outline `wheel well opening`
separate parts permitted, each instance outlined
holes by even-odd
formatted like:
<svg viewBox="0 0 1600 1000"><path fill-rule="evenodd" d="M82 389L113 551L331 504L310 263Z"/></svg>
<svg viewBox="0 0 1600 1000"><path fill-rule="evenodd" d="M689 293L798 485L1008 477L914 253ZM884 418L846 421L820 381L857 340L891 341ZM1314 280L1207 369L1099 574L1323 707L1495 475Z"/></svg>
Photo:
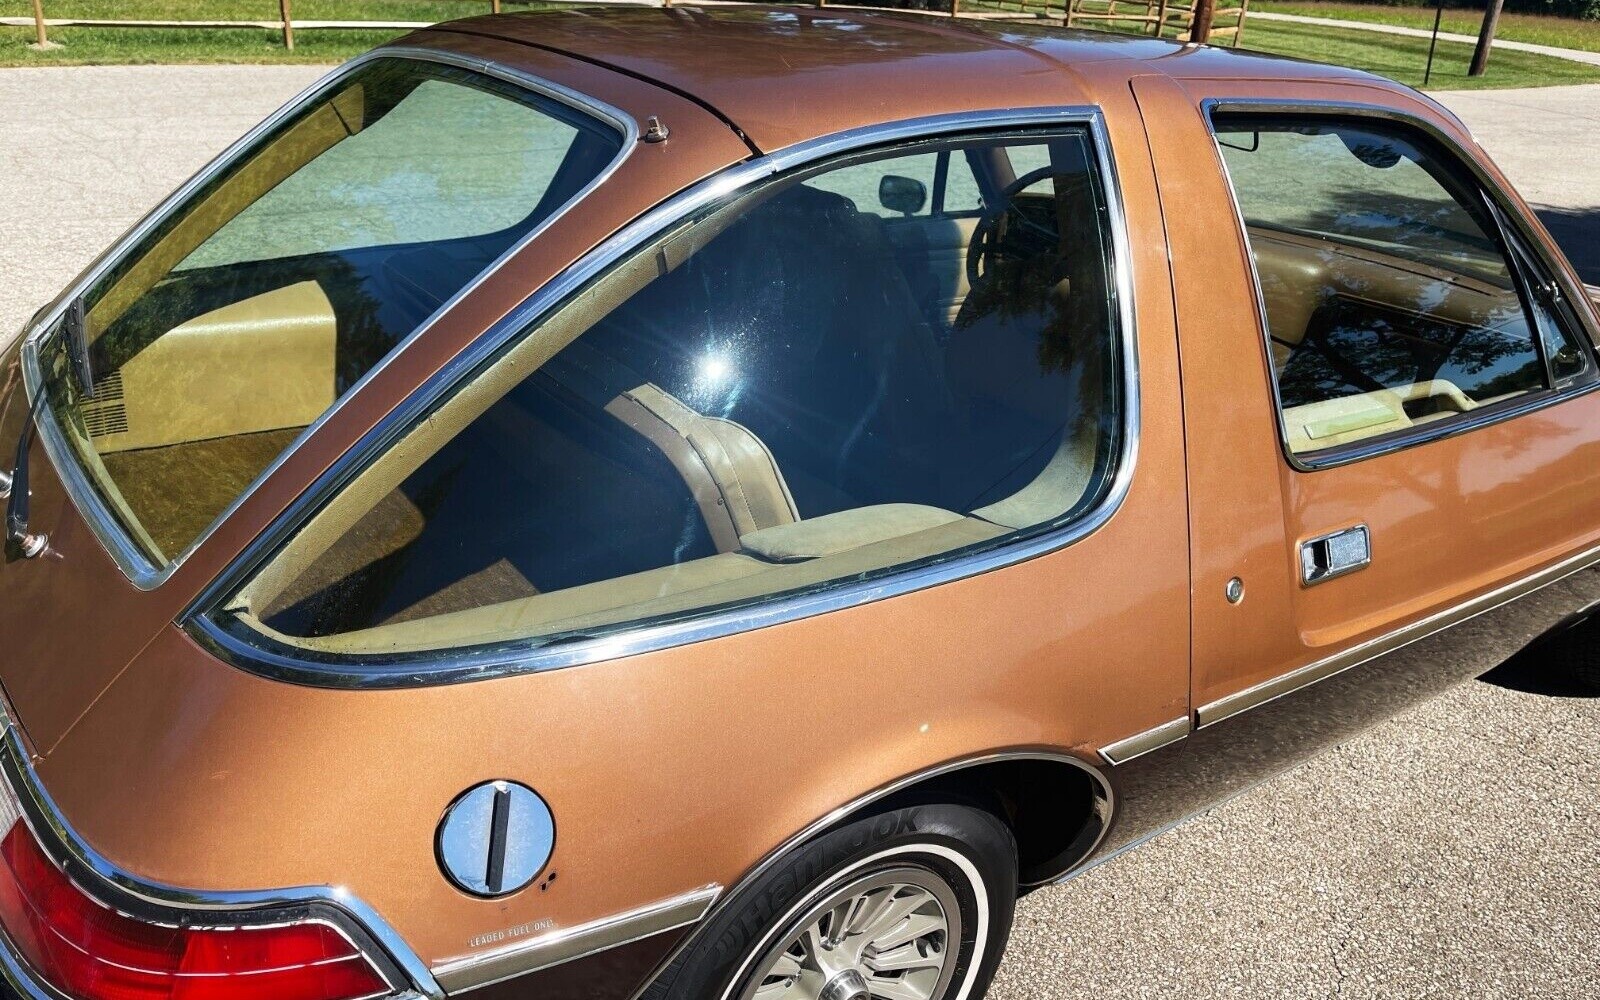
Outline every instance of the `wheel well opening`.
<svg viewBox="0 0 1600 1000"><path fill-rule="evenodd" d="M1102 783L1083 766L1048 758L1026 758L988 762L933 776L868 805L842 820L846 822L866 812L875 812L920 802L961 802L993 812L1008 824L1017 842L1019 861L1019 883L1025 888L1052 881L1085 859L1099 842L1111 819L1111 801Z"/></svg>

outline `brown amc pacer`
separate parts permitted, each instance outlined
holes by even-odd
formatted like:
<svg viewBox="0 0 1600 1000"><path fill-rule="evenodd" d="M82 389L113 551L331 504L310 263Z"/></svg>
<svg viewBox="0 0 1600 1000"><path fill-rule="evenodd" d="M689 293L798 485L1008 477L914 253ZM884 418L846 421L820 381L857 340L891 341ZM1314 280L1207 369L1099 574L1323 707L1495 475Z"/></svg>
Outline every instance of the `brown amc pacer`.
<svg viewBox="0 0 1600 1000"><path fill-rule="evenodd" d="M1020 891L1055 882L1502 658L1600 599L1600 400L1593 307L1554 245L1458 121L1414 91L1356 72L1157 41L855 10L682 8L479 18L420 32L336 70L189 182L39 314L5 357L8 558L0 573L5 712L0 971L27 1000L345 1000L383 996L517 1000L977 1000L995 973Z"/></svg>

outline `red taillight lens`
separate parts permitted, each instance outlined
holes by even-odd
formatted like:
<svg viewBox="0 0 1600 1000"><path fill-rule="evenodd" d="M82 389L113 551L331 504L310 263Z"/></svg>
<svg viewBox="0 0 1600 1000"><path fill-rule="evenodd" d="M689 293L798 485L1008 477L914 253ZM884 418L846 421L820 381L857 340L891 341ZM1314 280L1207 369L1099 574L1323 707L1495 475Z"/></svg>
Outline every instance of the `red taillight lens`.
<svg viewBox="0 0 1600 1000"><path fill-rule="evenodd" d="M44 854L25 823L18 820L0 842L0 921L16 948L39 975L63 993L80 1000L349 1000L389 992L386 982L352 944L334 928L317 922L210 930L165 927L133 919L103 905L83 893Z"/></svg>

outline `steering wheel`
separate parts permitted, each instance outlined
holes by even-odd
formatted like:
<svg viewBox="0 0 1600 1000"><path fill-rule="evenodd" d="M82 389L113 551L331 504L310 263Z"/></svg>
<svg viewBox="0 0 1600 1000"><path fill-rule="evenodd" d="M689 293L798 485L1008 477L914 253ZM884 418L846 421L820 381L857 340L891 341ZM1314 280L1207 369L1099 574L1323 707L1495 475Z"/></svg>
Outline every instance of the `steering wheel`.
<svg viewBox="0 0 1600 1000"><path fill-rule="evenodd" d="M967 251L966 268L969 285L977 285L984 276L992 273L999 260L1024 261L1055 250L1061 238L1054 228L1043 225L1016 206L1016 198L1029 187L1058 173L1054 166L1045 166L1029 172L1005 187L997 198L998 205L979 219Z"/></svg>

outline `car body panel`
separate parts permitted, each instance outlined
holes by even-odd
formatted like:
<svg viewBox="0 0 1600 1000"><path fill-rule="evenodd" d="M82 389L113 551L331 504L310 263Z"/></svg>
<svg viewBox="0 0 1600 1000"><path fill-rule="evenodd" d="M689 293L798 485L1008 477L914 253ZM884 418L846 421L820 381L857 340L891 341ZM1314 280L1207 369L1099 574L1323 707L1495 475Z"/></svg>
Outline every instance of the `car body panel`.
<svg viewBox="0 0 1600 1000"><path fill-rule="evenodd" d="M440 32L419 32L402 42L493 59L532 76L554 78L636 118L641 128L651 114L672 114L678 139L665 144L636 143L618 166L606 196L583 199L553 220L541 236L506 260L476 288L397 350L364 387L346 396L159 586L147 591L132 587L64 493L39 440L33 445L33 524L52 539L51 553L37 560L13 560L0 567L0 586L23 597L0 608L0 632L18 637L0 668L0 681L28 735L41 754L49 751L153 633L148 624L175 620L195 597L283 508L420 382L578 256L652 205L708 174L748 157L749 150L721 121L688 101L616 72L525 46ZM11 441L21 430L22 406L13 402L4 425ZM72 622L86 607L94 607L100 623L88 630Z"/></svg>
<svg viewBox="0 0 1600 1000"><path fill-rule="evenodd" d="M732 885L774 846L862 793L938 763L1016 746L1058 747L1095 767L1097 748L1181 716L1187 711L1187 567L1181 432L1171 298L1162 243L1142 240L1133 246L1143 426L1131 488L1116 515L1095 533L1065 548L1023 563L918 593L643 656L480 683L387 692L321 689L266 681L212 659L181 632L169 627L41 765L41 774L80 833L121 865L168 883L203 887L316 883L330 873L389 919L430 964L462 958L482 934L545 921L565 929L713 883ZM465 787L496 776L523 780L549 800L559 821L556 886L492 902L469 898L448 885L433 862L431 834L444 807ZM1110 123L1130 227L1159 231L1154 179L1129 94ZM896 695L874 727L847 723L864 691ZM773 733L814 733L834 751L820 758L812 741ZM205 830L209 850L195 853L183 831ZM663 849L644 853L635 838L647 827ZM1122 568L1110 578L1089 569L1110 559ZM727 725L751 706L764 706L745 725ZM149 747L148 754L116 753L118 746ZM359 817L362 837L341 833ZM691 850L667 846L681 835Z"/></svg>
<svg viewBox="0 0 1600 1000"><path fill-rule="evenodd" d="M1256 302L1248 254L1239 238L1220 256L1215 220L1235 217L1232 198L1200 107L1202 101L1263 99L1359 105L1372 102L1372 89L1359 84L1302 85L1245 81L1172 81L1136 80L1141 106L1169 124L1152 142L1164 183L1184 354L1193 537L1211 540L1195 551L1194 702L1206 725L1206 706L1445 610L1596 544L1600 528L1590 515L1600 475L1600 396L1590 391L1516 418L1334 468L1299 471L1286 462L1270 394L1270 360ZM1372 563L1358 572L1310 588L1299 585L1298 543L1360 523L1371 530ZM1418 100L1394 99L1384 106L1430 120L1464 150L1481 155L1469 138ZM1248 599L1235 606L1224 598L1225 583L1236 576L1244 580Z"/></svg>
<svg viewBox="0 0 1600 1000"><path fill-rule="evenodd" d="M1246 250L1199 102L1207 96L1332 100L1387 106L1421 117L1475 151L1455 120L1403 88L1350 71L1164 42L896 14L685 8L473 18L401 41L497 62L596 97L645 125L653 115L671 130L667 142L637 143L603 189L573 207L410 343L311 433L159 587L139 591L100 547L35 444L34 519L53 541L50 557L0 566L0 632L10 639L0 679L36 750L36 767L65 823L131 877L204 892L333 885L372 906L435 971L546 941L710 887L729 898L781 845L904 781L997 754L1048 754L1077 762L1116 788L1116 826L1087 863L1096 862L1505 655L1457 627L1190 736L1193 710L1502 586L1600 541L1585 502L1596 486L1600 393L1343 469L1302 474L1284 460ZM1038 557L922 590L674 647L472 683L370 690L280 682L221 661L180 625L196 599L312 484L428 379L607 236L698 181L764 152L886 121L987 110L998 102L1013 108L1095 106L1105 118L1130 239L1140 405L1136 459L1125 499L1094 533ZM442 812L464 789L494 778L526 782L556 813L555 880L494 901L465 895L440 873L433 840ZM479 991L475 995L628 1000L690 932L677 926ZM1355 519L1374 529L1374 566L1325 588L1299 589L1293 543ZM1483 605L1518 643L1600 599L1600 572L1586 568L1506 607ZM1246 582L1243 603L1228 604L1223 588L1236 575ZM0 434L17 435L23 415L13 399ZM1443 521L1460 534L1443 543L1425 527Z"/></svg>

